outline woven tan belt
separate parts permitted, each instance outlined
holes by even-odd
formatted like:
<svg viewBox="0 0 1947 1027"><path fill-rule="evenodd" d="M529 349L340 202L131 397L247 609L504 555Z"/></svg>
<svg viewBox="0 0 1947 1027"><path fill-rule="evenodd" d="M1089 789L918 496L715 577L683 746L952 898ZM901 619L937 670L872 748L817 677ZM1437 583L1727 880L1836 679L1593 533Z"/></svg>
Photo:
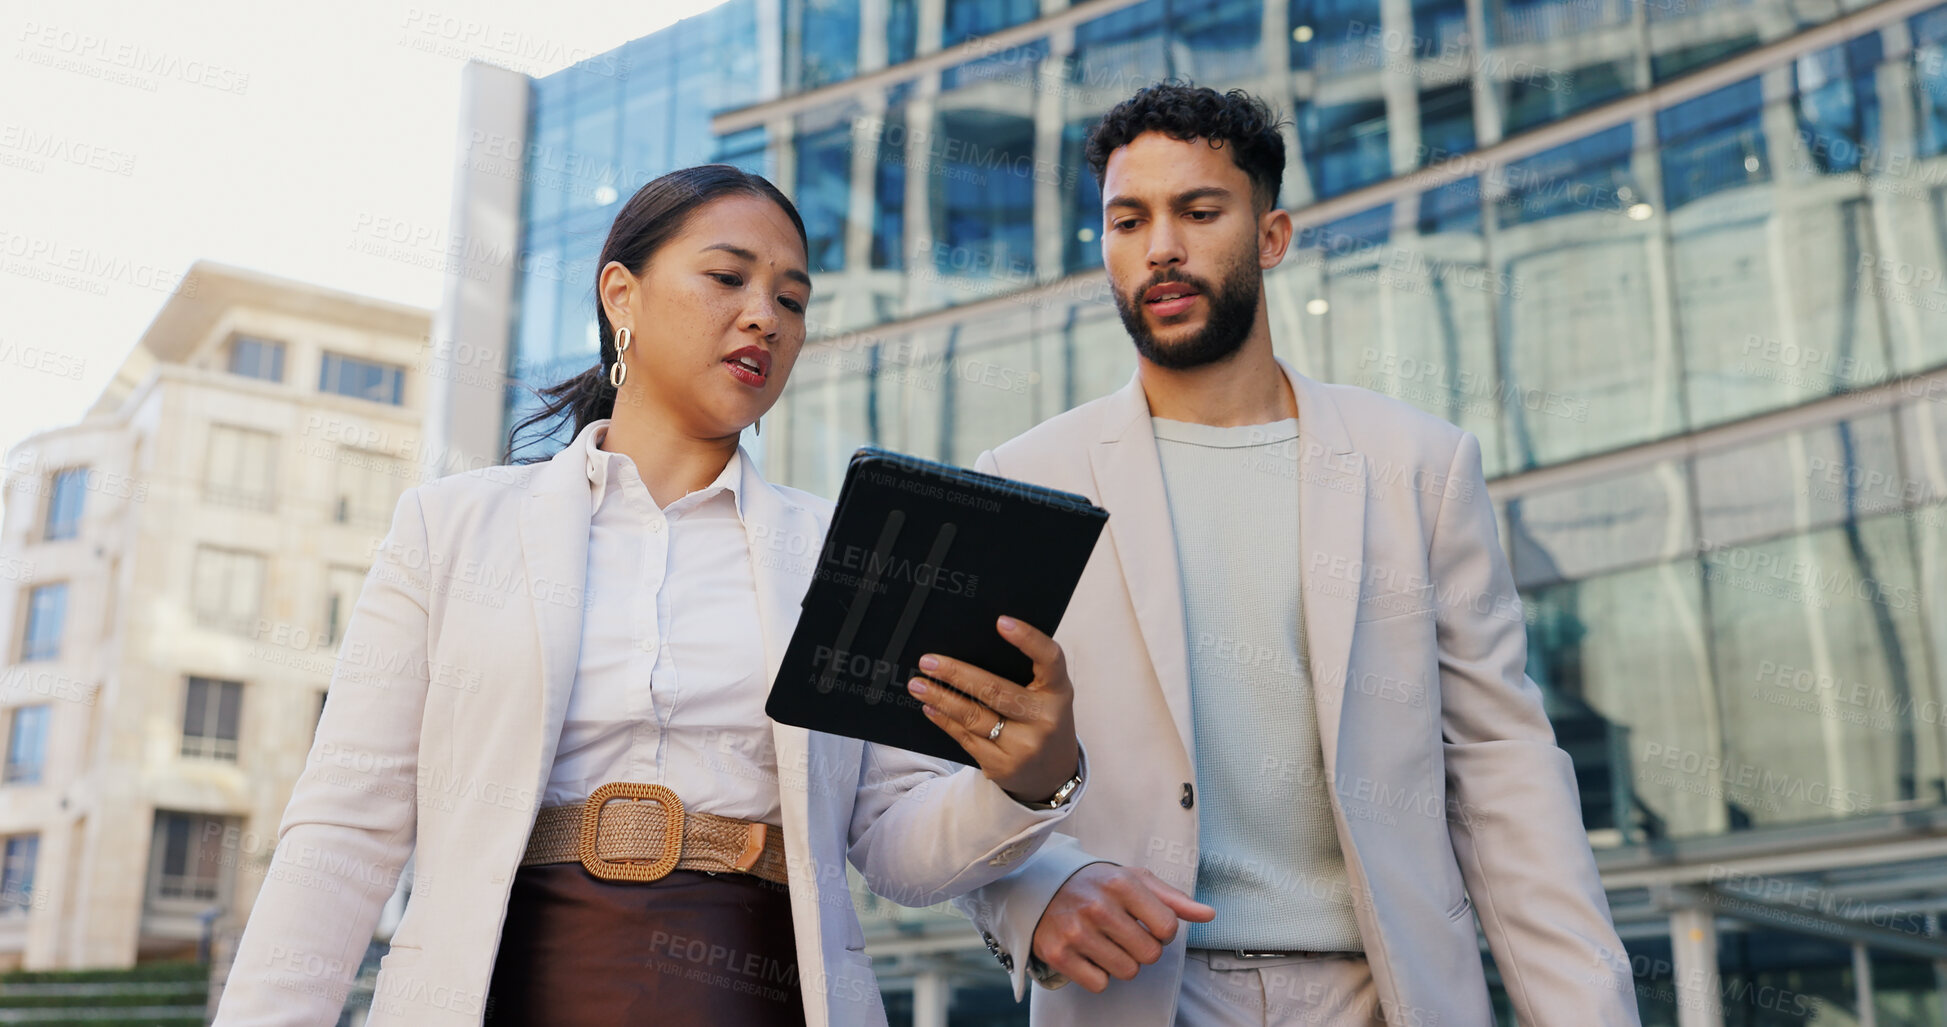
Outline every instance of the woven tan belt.
<svg viewBox="0 0 1947 1027"><path fill-rule="evenodd" d="M674 792L661 785L613 782L597 788L584 803L543 808L538 813L521 866L578 861L594 876L608 880L655 881L676 869L745 873L779 884L787 884L785 853L780 830L766 824L686 810Z"/></svg>

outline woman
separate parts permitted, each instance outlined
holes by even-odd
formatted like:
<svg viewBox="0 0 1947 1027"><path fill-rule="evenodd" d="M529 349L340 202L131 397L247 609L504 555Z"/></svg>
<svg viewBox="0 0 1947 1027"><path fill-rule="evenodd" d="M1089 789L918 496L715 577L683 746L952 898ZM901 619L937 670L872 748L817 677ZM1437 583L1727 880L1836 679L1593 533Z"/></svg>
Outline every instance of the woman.
<svg viewBox="0 0 1947 1027"><path fill-rule="evenodd" d="M764 481L736 441L777 399L804 339L806 233L793 205L763 178L719 164L674 172L644 186L618 214L602 253L596 293L602 364L550 390L543 416L573 414L575 440L551 460L453 476L407 490L352 616L307 769L296 786L220 1005L217 1024L333 1024L379 914L409 853L415 866L411 897L382 964L368 1024L883 1024L885 1016L845 880L848 856L878 893L910 905L930 904L990 882L1028 857L1069 809L1081 783L1070 686L1058 646L1040 632L1004 619L998 629L1035 661L1036 681L1021 687L941 656L929 675L992 704L915 680L933 718L981 763L978 770L770 722L762 712L829 522L829 503Z"/></svg>

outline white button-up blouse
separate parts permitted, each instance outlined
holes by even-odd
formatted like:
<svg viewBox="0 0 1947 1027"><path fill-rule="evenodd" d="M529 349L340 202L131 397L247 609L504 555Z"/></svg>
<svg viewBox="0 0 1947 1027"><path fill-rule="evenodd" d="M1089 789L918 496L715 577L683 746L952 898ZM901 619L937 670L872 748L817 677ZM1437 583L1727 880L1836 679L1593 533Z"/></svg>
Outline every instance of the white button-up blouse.
<svg viewBox="0 0 1947 1027"><path fill-rule="evenodd" d="M579 661L543 805L579 802L602 784L619 780L671 787L688 809L781 825L780 797L770 721L763 710L768 693L756 595L742 513L743 492L763 485L741 446L712 483L659 509L629 457L599 449L610 422L604 418L587 425L571 444L585 451L592 502L584 619Z"/></svg>

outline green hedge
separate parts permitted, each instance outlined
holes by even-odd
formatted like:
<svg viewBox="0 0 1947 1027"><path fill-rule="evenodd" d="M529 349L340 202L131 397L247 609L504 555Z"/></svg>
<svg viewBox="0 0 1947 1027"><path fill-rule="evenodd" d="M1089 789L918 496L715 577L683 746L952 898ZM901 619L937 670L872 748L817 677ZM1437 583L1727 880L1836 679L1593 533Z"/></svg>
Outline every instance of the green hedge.
<svg viewBox="0 0 1947 1027"><path fill-rule="evenodd" d="M134 1019L61 1019L37 1020L21 1027L207 1027L204 1016L198 1015L193 1017Z"/></svg>
<svg viewBox="0 0 1947 1027"><path fill-rule="evenodd" d="M129 969L109 970L49 971L17 971L0 974L0 984L57 983L133 983L147 981L207 980L210 972L208 965L192 961L144 963Z"/></svg>
<svg viewBox="0 0 1947 1027"><path fill-rule="evenodd" d="M166 993L160 994L136 992L125 994L81 995L0 995L0 1009L31 1009L98 1008L156 1006L180 1006L201 1005L207 1001L207 991L200 993Z"/></svg>

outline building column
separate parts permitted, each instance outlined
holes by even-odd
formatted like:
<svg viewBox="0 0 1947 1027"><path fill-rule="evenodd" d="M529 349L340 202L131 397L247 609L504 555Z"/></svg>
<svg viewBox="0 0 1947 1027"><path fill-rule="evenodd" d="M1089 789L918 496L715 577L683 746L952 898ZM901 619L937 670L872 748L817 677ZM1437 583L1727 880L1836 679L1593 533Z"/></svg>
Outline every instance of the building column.
<svg viewBox="0 0 1947 1027"><path fill-rule="evenodd" d="M1064 255L1068 240L1065 228L1065 176L1091 174L1086 167L1063 168L1062 164L1066 90L1067 57L1073 52L1073 28L1064 28L1049 35L1049 53L1037 68L1033 96L1034 144L1033 178L1034 186L1033 217L1036 283L1045 284L1065 276Z"/></svg>
<svg viewBox="0 0 1947 1027"><path fill-rule="evenodd" d="M1877 1020L1873 1000L1874 995L1873 976L1869 951L1864 944L1856 943L1852 947L1852 959L1854 972L1858 1027L1877 1027Z"/></svg>
<svg viewBox="0 0 1947 1027"><path fill-rule="evenodd" d="M1717 934L1713 913L1707 908L1683 908L1671 912L1670 925L1678 1026L1683 1027L1724 1027L1720 993L1718 989Z"/></svg>
<svg viewBox="0 0 1947 1027"><path fill-rule="evenodd" d="M441 304L435 316L424 365L431 379L424 425L423 474L429 478L502 463L505 378L517 376L518 354L510 353L510 329L524 256L519 252L522 187L526 179L526 130L530 80L526 75L472 60L463 68L459 134L447 233L450 245L461 253L491 255L483 259L454 261L445 273Z"/></svg>
<svg viewBox="0 0 1947 1027"><path fill-rule="evenodd" d="M917 974L914 980L914 990L913 1027L947 1027L951 986L945 974L938 970L924 970Z"/></svg>

